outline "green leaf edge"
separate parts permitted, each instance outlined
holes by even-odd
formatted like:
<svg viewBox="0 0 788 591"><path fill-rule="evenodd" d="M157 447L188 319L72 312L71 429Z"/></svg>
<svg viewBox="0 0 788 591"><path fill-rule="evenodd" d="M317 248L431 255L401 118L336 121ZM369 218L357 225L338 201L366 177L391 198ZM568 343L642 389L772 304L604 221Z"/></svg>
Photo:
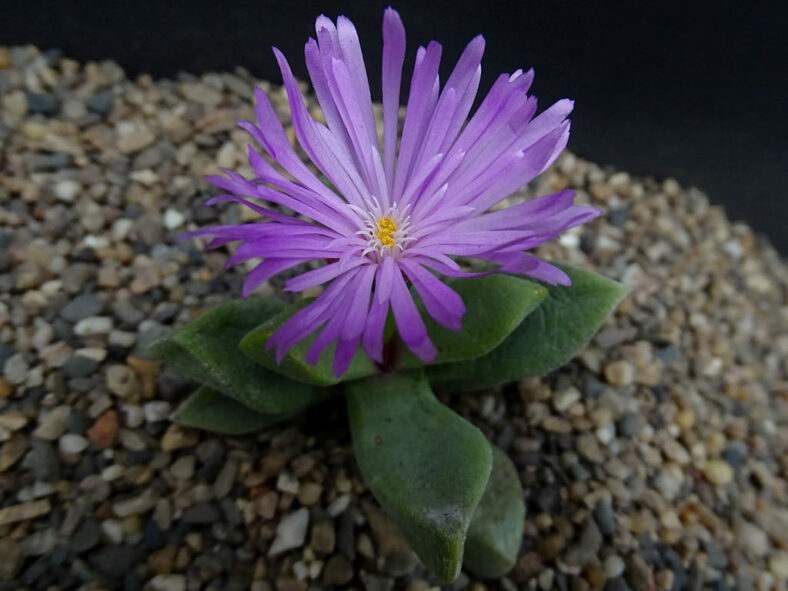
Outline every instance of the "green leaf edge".
<svg viewBox="0 0 788 591"><path fill-rule="evenodd" d="M354 394L348 390L357 390L365 384L359 381L350 382L345 385L345 389L354 448L354 453L364 480L381 506L399 525L411 546L434 575L444 582L451 582L458 577L462 567L466 535L476 508L484 493L492 467L492 453L489 442L480 430L447 406L439 401L429 387L429 383L422 370L412 370L407 372L399 372L395 374L385 374L372 378L383 379L397 375L418 377L426 383L429 392L435 402L447 412L464 422L483 440L488 451L486 475L483 487L474 493L477 498L470 511L467 521L461 534L462 539L454 551L459 553L456 559L450 557L439 560L437 564L428 564L424 557L419 551L420 543L418 534L414 533L402 519L403 516L398 514L388 507L389 502L385 496L382 501L373 490L377 482L371 481L365 473L359 460L357 435L354 431L353 423L354 405L358 404ZM452 548L447 545L444 549L445 554L452 554ZM420 517L416 513L412 513L408 516L415 521L414 517ZM407 505L405 510L412 510L412 506ZM374 397L375 391L366 393ZM417 538L414 543L413 537Z"/></svg>
<svg viewBox="0 0 788 591"><path fill-rule="evenodd" d="M499 578L509 572L516 562L522 542L526 512L524 493L517 468L507 454L495 445L490 444L493 460L492 469L485 492L476 509L471 521L465 543L463 568L479 578ZM503 518L506 522L497 530L495 521ZM516 530L506 530L507 526L515 525L520 524ZM501 501L507 501L507 506L503 510ZM505 516L500 515L502 510L506 512ZM501 539L503 534L508 539ZM516 536L513 531L520 532ZM509 498L502 499L501 495Z"/></svg>
<svg viewBox="0 0 788 591"><path fill-rule="evenodd" d="M423 366L428 367L452 363L461 363L487 355L504 342L509 335L521 325L523 321L541 305L549 295L549 290L543 285L516 275L505 273L496 273L489 276L469 278L444 278L444 283L456 291L462 298L467 310L469 303L467 295L463 298L463 293L467 290L468 286L480 281L500 281L521 283L531 291L529 306L523 309L518 320L508 326L497 341L476 353L465 356L446 357L450 355L440 350L440 342L450 340L461 331L453 331L440 325L429 315L423 302L412 288L420 315L424 320L428 334L439 349L438 355L434 361L426 364L408 350L406 346L400 341L398 346L396 370L405 370Z"/></svg>
<svg viewBox="0 0 788 591"><path fill-rule="evenodd" d="M261 398L259 406L252 406L242 399L242 396L234 392L232 386L225 379L226 372L219 365L211 361L208 352L200 346L194 351L189 344L182 341L185 336L198 333L194 325L208 315L222 312L224 306L243 308L259 304L271 305L281 311L287 304L276 298L257 298L246 300L234 300L212 307L199 317L186 324L171 331L148 345L146 352L151 358L164 363L180 374L196 381L200 384L217 391L256 412L268 415L272 410L265 400ZM273 414L292 411L307 406L324 398L327 394L281 375L257 364L255 369L264 379L279 382L278 387L294 387L293 393L298 392L297 399L292 401L292 406L277 409ZM188 360L199 364L208 373L195 372Z"/></svg>
<svg viewBox="0 0 788 591"><path fill-rule="evenodd" d="M552 263L566 272L571 276L578 273L592 276L603 280L606 284L608 289L617 291L617 295L594 328L589 331L579 344L558 362L516 375L506 375L501 378L489 379L474 377L478 372L474 367L496 353L497 347L484 356L462 362L434 365L427 367L427 372L430 383L442 390L464 392L478 390L516 381L520 379L545 375L562 366L575 357L582 348L596 333L604 322L615 310L618 306L631 292L631 288L619 282L592 271L563 264ZM572 286L545 286L548 291L556 289L571 289ZM526 317L522 323L533 321L533 317ZM507 338L519 330L519 325ZM549 301L549 297L541 303L543 305ZM543 306L538 306L534 311L538 311ZM499 346L505 343L506 338Z"/></svg>
<svg viewBox="0 0 788 591"><path fill-rule="evenodd" d="M301 412L303 408L294 411L278 414L265 414L255 411L235 400L205 386L201 386L185 400L180 404L171 417L173 421L181 425L225 435L244 435L265 429L274 425L292 418ZM211 417L215 419L217 412L232 412L231 420L234 426L227 428L217 428Z"/></svg>
<svg viewBox="0 0 788 591"><path fill-rule="evenodd" d="M273 333L288 319L298 311L313 301L310 297L284 309L246 334L238 345L243 354L263 367L298 382L319 386L331 386L343 382L362 379L379 373L376 365L359 346L347 371L338 378L334 376L331 363L337 343L330 344L323 352L316 366L306 362L305 355L317 335L314 333L291 348L279 365L276 361L274 352L265 352L265 344Z"/></svg>

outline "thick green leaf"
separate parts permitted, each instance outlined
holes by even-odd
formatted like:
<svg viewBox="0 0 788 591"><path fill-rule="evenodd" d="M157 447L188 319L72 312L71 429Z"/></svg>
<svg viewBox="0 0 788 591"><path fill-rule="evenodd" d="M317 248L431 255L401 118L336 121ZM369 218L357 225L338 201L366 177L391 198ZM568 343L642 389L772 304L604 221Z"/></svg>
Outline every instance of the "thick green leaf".
<svg viewBox="0 0 788 591"><path fill-rule="evenodd" d="M514 465L505 452L492 445L493 462L491 475L484 494L473 516L467 535L463 567L476 576L486 578L497 578L507 573L515 564L522 541L526 509L524 501L524 494L518 473Z"/></svg>
<svg viewBox="0 0 788 591"><path fill-rule="evenodd" d="M332 365L336 345L332 344L324 350L317 364L313 365L306 362L306 355L317 334L312 335L289 350L281 364L277 364L274 351L265 352L265 344L273 333L288 319L300 309L309 304L312 300L305 300L281 311L246 334L240 344L241 351L255 362L271 370L300 382L325 386L369 376L378 371L374 363L359 347L346 373L339 378L334 375Z"/></svg>
<svg viewBox="0 0 788 591"><path fill-rule="evenodd" d="M500 345L487 355L468 362L441 365L428 368L430 382L458 390L473 390L519 379L523 377L543 375L566 363L590 339L628 291L624 285L594 273L565 266L560 266L572 279L572 286L548 286L549 294L539 307L522 322Z"/></svg>
<svg viewBox="0 0 788 591"><path fill-rule="evenodd" d="M500 344L547 296L547 289L539 284L506 274L497 274L485 277L461 279L450 279L445 282L461 296L466 308L462 321L463 327L461 331L452 331L441 326L428 315L421 300L418 304L429 334L439 352L433 364L472 359L487 354ZM397 366L403 368L420 366L424 363L411 353L402 345L398 353Z"/></svg>
<svg viewBox="0 0 788 591"><path fill-rule="evenodd" d="M485 490L492 464L490 446L480 431L435 398L422 372L405 374L388 374L345 384L355 454L365 482L383 507L397 522L413 548L427 567L442 580L453 581L460 571L466 534L474 511Z"/></svg>
<svg viewBox="0 0 788 591"><path fill-rule="evenodd" d="M275 299L255 298L247 300L233 301L213 308L189 324L163 337L150 345L148 352L154 358L164 362L180 373L231 398L255 411L267 414L279 414L302 408L326 395L321 390L287 379L252 362L238 350L239 341L250 329L281 310L286 305Z"/></svg>
<svg viewBox="0 0 788 591"><path fill-rule="evenodd" d="M174 421L182 425L228 435L241 435L264 429L277 423L292 417L294 412L279 414L264 414L254 411L231 398L223 395L209 388L202 386L181 404L172 417Z"/></svg>

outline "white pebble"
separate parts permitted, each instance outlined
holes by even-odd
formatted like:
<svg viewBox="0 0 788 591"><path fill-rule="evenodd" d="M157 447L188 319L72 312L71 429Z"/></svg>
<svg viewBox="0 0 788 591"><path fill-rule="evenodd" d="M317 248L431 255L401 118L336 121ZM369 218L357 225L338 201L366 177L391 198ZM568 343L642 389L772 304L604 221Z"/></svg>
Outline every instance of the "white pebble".
<svg viewBox="0 0 788 591"><path fill-rule="evenodd" d="M122 405L121 410L123 414L124 424L131 429L139 427L144 423L145 415L143 408L138 405Z"/></svg>
<svg viewBox="0 0 788 591"><path fill-rule="evenodd" d="M161 575L162 574L154 576L149 582L151 587L154 591L184 591L186 588L186 576L178 574Z"/></svg>
<svg viewBox="0 0 788 591"><path fill-rule="evenodd" d="M89 444L88 440L80 435L71 433L66 433L59 440L59 447L61 452L65 454L73 455L81 453L87 448Z"/></svg>
<svg viewBox="0 0 788 591"><path fill-rule="evenodd" d="M287 515L281 519L276 531L276 536L268 552L268 556L276 556L292 549L300 547L304 544L308 527L309 517L309 510L306 508L302 508Z"/></svg>
<svg viewBox="0 0 788 591"><path fill-rule="evenodd" d="M605 575L610 579L620 576L623 572L625 568L624 560L617 555L609 555L604 562Z"/></svg>
<svg viewBox="0 0 788 591"><path fill-rule="evenodd" d="M128 236L134 224L133 220L126 218L119 218L113 223L111 232L113 240L120 242L125 240Z"/></svg>
<svg viewBox="0 0 788 591"><path fill-rule="evenodd" d="M570 387L557 393L554 397L553 402L554 406L559 412L563 412L569 409L569 407L580 399L581 395L578 389L574 387Z"/></svg>
<svg viewBox="0 0 788 591"><path fill-rule="evenodd" d="M336 517L343 513L348 507L351 499L349 494L345 494L338 497L333 501L329 505L327 509L328 514L332 517Z"/></svg>
<svg viewBox="0 0 788 591"><path fill-rule="evenodd" d="M277 480L276 487L279 491L295 494L298 494L300 487L298 479L289 472L281 472Z"/></svg>
<svg viewBox="0 0 788 591"><path fill-rule="evenodd" d="M181 226L185 221L185 216L179 211L175 209L167 209L164 215L164 224L169 230L175 229Z"/></svg>
<svg viewBox="0 0 788 591"><path fill-rule="evenodd" d="M93 335L107 334L111 332L113 328L113 322L112 318L108 317L93 316L82 319L74 326L74 334L78 336Z"/></svg>
<svg viewBox="0 0 788 591"><path fill-rule="evenodd" d="M77 181L70 179L59 180L55 185L54 192L56 197L60 200L66 202L73 202L82 189L81 184Z"/></svg>
<svg viewBox="0 0 788 591"><path fill-rule="evenodd" d="M145 404L143 407L146 422L157 422L168 418L172 410L171 404L166 401L152 401Z"/></svg>
<svg viewBox="0 0 788 591"><path fill-rule="evenodd" d="M107 519L101 523L102 532L106 535L110 542L116 545L122 543L124 536L123 527L120 521L116 519Z"/></svg>
<svg viewBox="0 0 788 591"><path fill-rule="evenodd" d="M123 475L125 471L125 467L120 464L113 464L108 466L102 470L100 475L102 480L109 482L115 480Z"/></svg>
<svg viewBox="0 0 788 591"><path fill-rule="evenodd" d="M6 379L13 384L20 384L24 382L26 378L29 366L23 355L20 353L16 353L6 360L3 372Z"/></svg>

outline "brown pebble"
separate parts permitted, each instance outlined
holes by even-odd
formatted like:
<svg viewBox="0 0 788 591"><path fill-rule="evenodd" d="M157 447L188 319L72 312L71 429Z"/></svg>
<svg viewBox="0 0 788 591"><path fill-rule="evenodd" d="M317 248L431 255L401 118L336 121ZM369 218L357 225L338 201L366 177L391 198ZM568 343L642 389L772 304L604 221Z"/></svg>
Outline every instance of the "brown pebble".
<svg viewBox="0 0 788 591"><path fill-rule="evenodd" d="M523 583L538 575L544 568L541 556L536 552L527 552L519 557L514 567L512 575L516 581Z"/></svg>
<svg viewBox="0 0 788 591"><path fill-rule="evenodd" d="M675 576L671 570L667 569L664 569L657 572L654 577L657 588L663 591L669 591L672 589Z"/></svg>
<svg viewBox="0 0 788 591"><path fill-rule="evenodd" d="M553 533L541 539L537 542L536 549L544 560L551 560L558 556L566 545L566 541L563 535L559 533Z"/></svg>
<svg viewBox="0 0 788 591"><path fill-rule="evenodd" d="M0 399L8 398L13 394L14 390L13 386L5 377L0 377Z"/></svg>
<svg viewBox="0 0 788 591"><path fill-rule="evenodd" d="M5 442L0 450L0 473L5 472L24 456L28 449L28 442L26 437L19 432L6 442Z"/></svg>
<svg viewBox="0 0 788 591"><path fill-rule="evenodd" d="M9 581L15 578L21 569L23 562L22 550L17 542L13 539L9 537L2 537L0 540L0 557L3 557L0 561L0 581Z"/></svg>
<svg viewBox="0 0 788 591"><path fill-rule="evenodd" d="M283 577L277 579L275 583L275 587L277 591L306 591L307 587L307 581L299 581L298 579L291 577Z"/></svg>
<svg viewBox="0 0 788 591"><path fill-rule="evenodd" d="M730 465L723 460L710 460L703 469L703 473L707 480L716 486L724 486L730 483L733 479L733 471Z"/></svg>
<svg viewBox="0 0 788 591"><path fill-rule="evenodd" d="M117 411L113 410L108 410L98 417L91 428L87 432L88 439L93 443L104 449L111 447L114 443L119 429L119 417Z"/></svg>
<svg viewBox="0 0 788 591"><path fill-rule="evenodd" d="M603 567L599 564L593 564L585 569L585 577L590 585L591 589L595 591L600 589L604 586L606 579L606 575Z"/></svg>
<svg viewBox="0 0 788 591"><path fill-rule="evenodd" d="M172 423L161 439L161 445L162 451L169 452L184 448L191 447L197 444L199 440L199 433L195 430L182 427Z"/></svg>
<svg viewBox="0 0 788 591"><path fill-rule="evenodd" d="M154 397L156 393L156 382L161 371L161 367L158 363L148 359L134 356L129 356L126 360L127 365L133 369L140 381L142 398L148 400Z"/></svg>
<svg viewBox="0 0 788 591"><path fill-rule="evenodd" d="M48 514L51 510L51 505L49 499L42 499L10 506L0 509L0 526L12 523L34 519L43 515Z"/></svg>
<svg viewBox="0 0 788 591"><path fill-rule="evenodd" d="M10 55L10 51L4 47L0 47L0 69L5 69L11 67L12 64Z"/></svg>
<svg viewBox="0 0 788 591"><path fill-rule="evenodd" d="M330 585L346 585L353 577L354 573L352 564L342 554L335 554L329 558L323 571L323 583Z"/></svg>
<svg viewBox="0 0 788 591"><path fill-rule="evenodd" d="M151 553L148 557L147 562L148 570L151 575L164 575L172 573L178 548L174 545L168 545L160 549Z"/></svg>
<svg viewBox="0 0 788 591"><path fill-rule="evenodd" d="M620 387L627 386L633 383L635 375L635 370L633 365L628 362L623 360L619 360L606 365L604 369L604 374L605 378L611 385Z"/></svg>
<svg viewBox="0 0 788 591"><path fill-rule="evenodd" d="M302 505L311 506L319 502L323 488L320 484L312 482L306 482L301 485L297 495L299 501Z"/></svg>
<svg viewBox="0 0 788 591"><path fill-rule="evenodd" d="M315 524L312 529L310 545L315 551L328 554L334 550L335 542L335 533L332 521L324 520Z"/></svg>

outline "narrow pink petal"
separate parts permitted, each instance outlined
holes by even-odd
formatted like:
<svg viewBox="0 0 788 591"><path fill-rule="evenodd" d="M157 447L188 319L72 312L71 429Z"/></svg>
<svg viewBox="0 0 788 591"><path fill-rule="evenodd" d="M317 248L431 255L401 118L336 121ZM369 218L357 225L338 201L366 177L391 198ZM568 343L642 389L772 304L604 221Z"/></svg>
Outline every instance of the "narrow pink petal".
<svg viewBox="0 0 788 591"><path fill-rule="evenodd" d="M266 350L276 347L279 362L291 347L318 329L333 316L333 304L342 296L347 285L355 276L357 270L354 269L336 279L311 303L304 308L300 310L284 323L268 340L265 346Z"/></svg>
<svg viewBox="0 0 788 591"><path fill-rule="evenodd" d="M402 70L406 47L406 38L404 26L397 12L389 7L384 11L383 28L382 92L384 132L384 163L388 192L393 192L394 173L396 157L396 147L398 136L398 118Z"/></svg>
<svg viewBox="0 0 788 591"><path fill-rule="evenodd" d="M385 257L380 265L378 269L375 287L375 298L379 304L387 301L390 297L395 272L398 272L393 257Z"/></svg>
<svg viewBox="0 0 788 591"><path fill-rule="evenodd" d="M437 350L427 334L426 327L410 294L401 273L395 273L392 287L391 300L391 306L400 336L409 349L424 362L431 362L437 355Z"/></svg>
<svg viewBox="0 0 788 591"><path fill-rule="evenodd" d="M455 228L461 231L496 230L519 228L525 228L532 229L534 224L540 223L543 219L557 214L572 206L576 193L572 190L565 190L557 193L537 197L526 202L462 221Z"/></svg>
<svg viewBox="0 0 788 591"><path fill-rule="evenodd" d="M392 196L395 201L404 188L410 175L411 166L437 102L439 81L438 74L442 48L437 42L431 42L426 49L420 47L418 51L411 82L407 108L403 128Z"/></svg>
<svg viewBox="0 0 788 591"><path fill-rule="evenodd" d="M335 376L339 378L347 371L359 344L360 338L358 336L347 340L342 338L338 341L333 360L332 368Z"/></svg>
<svg viewBox="0 0 788 591"><path fill-rule="evenodd" d="M238 196L225 194L212 197L206 201L204 205L209 206L221 203L230 202L235 202L243 204L259 214L277 222L285 224L292 224L297 223L296 219L283 213L262 207L248 200Z"/></svg>
<svg viewBox="0 0 788 591"><path fill-rule="evenodd" d="M453 202L470 205L476 208L480 213L485 211L530 181L543 171L549 162L555 147L562 137L565 129L560 127L551 132L523 151L517 151L500 160L471 182L460 188L452 197Z"/></svg>
<svg viewBox="0 0 788 591"><path fill-rule="evenodd" d="M315 339L307 352L305 359L308 363L314 365L318 363L323 351L333 342L339 338L342 327L343 318L347 315L347 308L341 308L339 309L334 309L324 328Z"/></svg>
<svg viewBox="0 0 788 591"><path fill-rule="evenodd" d="M352 22L344 16L339 16L337 20L337 36L346 66L351 75L359 102L358 115L364 118L366 127L369 133L369 140L377 145L377 139L376 128L372 106L370 90L362 51L357 32Z"/></svg>
<svg viewBox="0 0 788 591"><path fill-rule="evenodd" d="M243 284L242 293L242 297L246 298L266 280L283 271L304 262L307 259L267 259L256 266L246 277Z"/></svg>
<svg viewBox="0 0 788 591"><path fill-rule="evenodd" d="M352 185L346 181L347 173L338 163L336 155L340 144L333 138L335 142L333 146L325 142L334 136L328 135L322 135L316 131L321 127L313 121L306 110L301 93L286 59L278 49L274 48L274 52L280 68L291 109L293 125L300 143L312 160L320 169L340 190L344 196L357 206L363 205L363 200L361 194L355 201L353 197L359 193Z"/></svg>
<svg viewBox="0 0 788 591"><path fill-rule="evenodd" d="M345 63L332 57L331 63L326 68L330 87L338 109L348 130L352 146L358 162L360 170L370 190L376 195L381 195L383 189L377 186L373 163L370 154L370 148L378 149L376 133L374 125L370 130L368 120L362 115L365 111L364 99L360 99L353 89L352 74ZM370 140L370 134L375 138Z"/></svg>
<svg viewBox="0 0 788 591"><path fill-rule="evenodd" d="M341 339L356 339L360 337L364 329L366 318L368 311L373 281L376 271L376 265L372 264L368 264L362 268L360 272L354 280L355 286L355 291L352 296L345 304L348 310L341 334Z"/></svg>
<svg viewBox="0 0 788 591"><path fill-rule="evenodd" d="M358 256L358 261L354 261L353 266L346 269L342 269L340 263L332 263L306 272L290 279L285 284L284 291L299 292L316 287L334 279L339 275L350 268L364 264L365 260Z"/></svg>
<svg viewBox="0 0 788 591"><path fill-rule="evenodd" d="M553 285L560 285L567 286L571 285L571 280L565 272L558 268L534 256L524 253L515 253L514 255L506 256L494 256L485 259L497 263L502 264L501 271L512 273L519 273Z"/></svg>
<svg viewBox="0 0 788 591"><path fill-rule="evenodd" d="M305 47L305 59L312 85L324 116L331 131L337 138L348 150L350 146L349 137L334 102L323 67L323 60L317 42L311 37Z"/></svg>
<svg viewBox="0 0 788 591"><path fill-rule="evenodd" d="M427 271L419 264L403 259L400 263L408 275L419 294L429 314L440 324L451 330L462 330L462 318L465 311L465 307L461 297L433 274Z"/></svg>
<svg viewBox="0 0 788 591"><path fill-rule="evenodd" d="M258 88L255 91L255 111L259 124L259 128L249 124L246 129L255 128L257 133L253 135L262 142L265 148L274 160L278 162L281 166L301 183L320 194L331 192L308 168L300 159L289 142L283 127L266 94L262 89Z"/></svg>
<svg viewBox="0 0 788 591"><path fill-rule="evenodd" d="M389 308L389 301L378 302L377 298L373 298L367 318L362 338L363 346L368 356L379 363L383 362L383 342L384 330Z"/></svg>

